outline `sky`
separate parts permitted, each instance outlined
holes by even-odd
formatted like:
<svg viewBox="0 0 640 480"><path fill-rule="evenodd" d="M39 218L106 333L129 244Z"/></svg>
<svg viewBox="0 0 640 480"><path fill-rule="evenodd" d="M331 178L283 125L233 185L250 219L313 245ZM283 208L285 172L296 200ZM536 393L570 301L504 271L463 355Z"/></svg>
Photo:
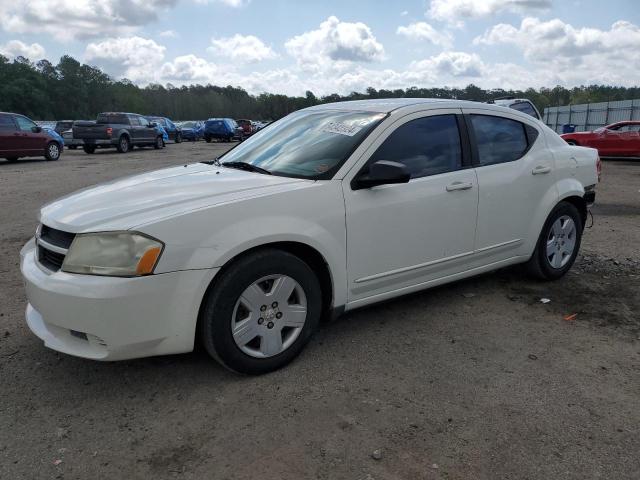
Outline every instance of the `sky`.
<svg viewBox="0 0 640 480"><path fill-rule="evenodd" d="M264 92L303 95L308 89L318 95L386 88L465 86L471 83L484 88L518 89L591 84L630 86L640 85L640 0L407 0L385 1L343 0L0 0L0 53L12 59L20 54L34 61L45 57L55 64L65 54L102 69L115 78L126 78L142 86L150 83L235 85L255 94Z"/></svg>

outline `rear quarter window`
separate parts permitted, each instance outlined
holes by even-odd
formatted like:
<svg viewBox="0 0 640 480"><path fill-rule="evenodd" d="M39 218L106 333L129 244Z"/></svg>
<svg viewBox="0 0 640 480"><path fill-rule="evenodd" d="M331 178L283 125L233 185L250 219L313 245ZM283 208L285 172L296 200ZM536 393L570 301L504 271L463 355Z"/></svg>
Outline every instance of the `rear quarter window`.
<svg viewBox="0 0 640 480"><path fill-rule="evenodd" d="M7 115L0 115L0 129L5 130L15 130L16 128L15 124L11 116Z"/></svg>
<svg viewBox="0 0 640 480"><path fill-rule="evenodd" d="M529 142L525 125L518 121L502 117L487 115L470 115L478 152L478 161L481 166L490 165L515 161L522 157L529 148Z"/></svg>

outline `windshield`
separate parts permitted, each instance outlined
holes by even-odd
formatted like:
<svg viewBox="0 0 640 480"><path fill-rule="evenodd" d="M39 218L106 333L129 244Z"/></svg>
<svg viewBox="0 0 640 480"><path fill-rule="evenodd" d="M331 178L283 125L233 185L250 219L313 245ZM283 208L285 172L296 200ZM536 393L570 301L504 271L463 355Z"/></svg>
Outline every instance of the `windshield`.
<svg viewBox="0 0 640 480"><path fill-rule="evenodd" d="M181 125L182 128L193 128L196 126L195 123L195 122L186 121L188 122L183 122Z"/></svg>
<svg viewBox="0 0 640 480"><path fill-rule="evenodd" d="M293 113L270 125L268 129L261 130L224 155L221 159L222 163L229 162L244 162L267 170L275 175L314 179L330 178L340 167L348 157L377 124L384 118L385 114L379 113L348 111L302 111Z"/></svg>

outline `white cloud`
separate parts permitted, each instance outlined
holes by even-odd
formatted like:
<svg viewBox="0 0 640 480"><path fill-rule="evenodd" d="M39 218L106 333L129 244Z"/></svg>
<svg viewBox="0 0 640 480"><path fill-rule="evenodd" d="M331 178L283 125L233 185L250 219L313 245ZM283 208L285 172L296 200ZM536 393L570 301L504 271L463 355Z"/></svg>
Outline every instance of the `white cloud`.
<svg viewBox="0 0 640 480"><path fill-rule="evenodd" d="M232 37L215 39L211 39L212 45L207 50L215 55L227 57L237 62L244 63L253 63L277 57L276 53L270 47L266 45L258 38L252 35L245 36L237 34Z"/></svg>
<svg viewBox="0 0 640 480"><path fill-rule="evenodd" d="M11 0L0 0L0 27L8 32L23 33L44 32L61 41L113 35L129 35L139 27L157 20L158 13L176 4L178 0L31 0L27 1Z"/></svg>
<svg viewBox="0 0 640 480"><path fill-rule="evenodd" d="M160 37L167 38L175 38L179 37L179 34L173 30L164 30L166 31L162 31L158 34Z"/></svg>
<svg viewBox="0 0 640 480"><path fill-rule="evenodd" d="M36 61L45 58L45 49L39 43L33 43L30 45L24 43L18 40L12 40L0 46L0 54L10 58L14 58L20 56L27 58L32 61Z"/></svg>
<svg viewBox="0 0 640 480"><path fill-rule="evenodd" d="M164 63L161 67L160 71L160 75L163 80L167 81L190 84L191 83L201 83L205 84L209 83L223 86L227 84L225 78L227 74L227 69L221 69L215 64L192 54L176 57L173 61Z"/></svg>
<svg viewBox="0 0 640 480"><path fill-rule="evenodd" d="M89 43L86 48L84 57L87 62L95 64L103 68L109 73L119 77L123 76L135 82L143 82L156 81L158 74L158 69L164 58L166 48L152 40L135 36L129 37L112 38L96 43Z"/></svg>
<svg viewBox="0 0 640 480"><path fill-rule="evenodd" d="M552 3L551 0L432 0L426 15L438 21L443 21L460 26L463 24L465 19L491 16L505 12L525 14L532 11L549 9Z"/></svg>
<svg viewBox="0 0 640 480"><path fill-rule="evenodd" d="M529 61L531 71L547 70L553 72L557 83L571 85L589 83L610 83L630 86L636 83L637 72L640 67L640 27L627 21L617 21L608 31L592 28L576 28L558 19L544 21L529 17L523 19L519 27L507 24L496 25L474 40L474 45L495 45L502 44L513 45L522 51L525 59Z"/></svg>
<svg viewBox="0 0 640 480"><path fill-rule="evenodd" d="M416 70L422 72L430 72L439 76L443 75L456 78L469 77L482 77L486 70L485 65L478 55L474 53L458 52L453 51L451 52L443 52L428 59L411 63L409 70Z"/></svg>
<svg viewBox="0 0 640 480"><path fill-rule="evenodd" d="M425 22L418 22L405 26L398 27L396 33L412 40L425 40L430 42L435 45L445 48L451 48L453 39L451 34L448 32L441 32L437 30L432 26Z"/></svg>
<svg viewBox="0 0 640 480"><path fill-rule="evenodd" d="M354 23L341 22L336 16L332 16L320 24L319 28L294 37L286 41L285 46L288 53L295 58L299 66L306 69L313 70L344 66L354 62L370 62L384 59L384 48L376 39L371 30L366 24L359 22Z"/></svg>

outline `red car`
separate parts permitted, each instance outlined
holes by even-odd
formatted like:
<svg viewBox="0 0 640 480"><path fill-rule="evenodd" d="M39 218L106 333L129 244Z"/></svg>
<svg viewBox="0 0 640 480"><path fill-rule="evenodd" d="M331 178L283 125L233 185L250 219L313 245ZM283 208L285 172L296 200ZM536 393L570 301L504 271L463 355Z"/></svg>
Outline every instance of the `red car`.
<svg viewBox="0 0 640 480"><path fill-rule="evenodd" d="M4 158L10 161L14 161L21 157L43 156L48 160L59 160L63 147L44 130L38 126L33 121L22 115L11 113L0 112L0 158Z"/></svg>
<svg viewBox="0 0 640 480"><path fill-rule="evenodd" d="M245 137L251 136L254 132L253 126L250 120L244 119L239 119L235 122L242 128L244 136Z"/></svg>
<svg viewBox="0 0 640 480"><path fill-rule="evenodd" d="M560 136L569 144L596 148L601 156L615 157L620 156L635 156L640 157L640 121L622 121L597 129L594 131L569 133Z"/></svg>

